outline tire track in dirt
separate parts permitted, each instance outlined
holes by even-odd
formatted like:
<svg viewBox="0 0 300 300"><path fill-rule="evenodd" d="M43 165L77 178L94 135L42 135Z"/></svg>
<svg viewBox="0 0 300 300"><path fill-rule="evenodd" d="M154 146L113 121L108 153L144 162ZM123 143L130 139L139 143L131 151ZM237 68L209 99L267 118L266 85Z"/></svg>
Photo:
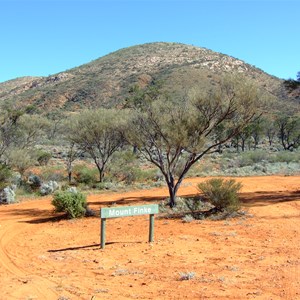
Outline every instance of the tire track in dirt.
<svg viewBox="0 0 300 300"><path fill-rule="evenodd" d="M0 267L5 270L8 276L14 281L18 282L18 284L15 284L13 293L11 296L15 295L14 298L19 300L19 295L25 296L26 294L31 297L35 295L37 299L57 299L58 295L50 288L55 286L55 284L48 280L37 275L32 274L17 264L16 261L20 258L13 255L11 249L13 249L12 242L17 242L21 232L27 229L30 225L21 221L25 221L28 219L17 217L18 221L12 220L8 220L5 218L2 219L0 230ZM32 232L34 231L32 227Z"/></svg>
<svg viewBox="0 0 300 300"><path fill-rule="evenodd" d="M117 266L109 260L120 259L120 268L141 268L147 276L148 264L142 269L145 254L152 257L157 262L157 266L167 258L186 258L183 254L189 250L183 247L171 253L170 247L181 245L182 241L177 239L172 235L169 243L167 238L156 244L155 253L151 254L151 250L144 246L129 246L130 251L136 250L136 257L132 262L131 254L124 258L124 249L119 244L111 245L111 252L120 256L109 257L104 263L105 268L100 265L103 257L102 252L88 247L84 247L72 250L75 245L92 245L91 239L87 238L80 239L76 234L85 233L93 227L88 227L88 219L75 223L64 223L62 227L56 223L52 229L50 223L52 209L49 199L42 198L0 208L0 268L1 284L0 299L6 300L37 299L59 299L59 295L67 296L72 295L69 299L89 299L98 292L94 288L98 284L98 291L101 295L93 296L92 299L130 299L121 293L123 292L133 296L125 288L117 290L130 282L130 276L110 276L106 282L106 277L117 270ZM251 235L258 240L247 245L249 249L257 247L263 255L271 254L275 258L280 257L278 263L272 268L265 266L260 260L264 273L260 275L266 280L265 284L260 286L262 291L275 299L279 299L278 282L282 287L281 299L295 300L299 295L299 256L294 255L300 249L295 236L299 234L299 202L293 202L299 200L300 178L271 177L266 178L239 179L244 183L244 192L253 193L252 197L246 198L252 202L249 209L257 216L249 224L236 226L256 225L252 228L261 229L267 240L262 240L257 234ZM227 298L228 292L218 290L220 282L206 274L213 273L216 269L212 264L204 277L203 282L198 282L202 287L218 291L215 296L209 292L202 291L207 298L222 299L246 299L241 296L244 291L249 292L250 297L254 298L266 299L264 295L258 296L251 292L256 293L255 286L259 286L254 280L259 276L250 272L254 261L248 262L249 278L243 271L242 259L240 267L233 273L246 278L234 277L235 281L243 284L240 292L234 284L225 287L231 287L232 296ZM115 202L119 204L136 203L155 198L159 199L168 194L166 188L158 188L145 191L133 191L121 193L108 193L89 196L89 204L97 210L108 202ZM179 290L175 291L164 281L166 294L161 294L162 289L157 289L157 280L151 284L152 278L164 278L164 271L152 269L153 275L141 279L135 274L133 285L139 290L150 285L148 294L142 291L134 297L145 298L151 294L151 298L164 299L187 298L187 293ZM215 223L221 230L224 226L225 234L218 236L209 235L215 229L207 229L206 235L218 243L216 249L220 251L227 239L234 241L243 237L237 230L237 236L229 234L236 228L231 224ZM78 257L78 259L71 258L63 264L57 263L50 268L51 259L39 260L38 256L47 251L47 247L51 249L57 249L58 255ZM202 179L197 178L185 180L179 195L191 195L197 192L196 184ZM194 236L188 231L183 231L188 242L195 246L194 250L199 252L200 259L206 259L207 255L202 255L203 248L198 248L197 243L199 236ZM66 243L55 243L55 238L62 240L71 229L75 231L74 235L69 233L74 245ZM169 237L168 231L172 232L172 228L164 225L156 229L161 235ZM43 231L49 229L49 233L42 241L48 238L45 246L39 239ZM271 250L268 240L270 232L276 243ZM240 263L236 257L226 261L228 265ZM192 265L178 263L178 267L170 266L176 271L183 267ZM175 224L183 230L189 226L178 222ZM219 271L216 278L223 278L224 272ZM56 273L54 279L49 273L55 269ZM274 201L268 198L269 193L275 196ZM252 236L244 233L245 241ZM99 227L89 234L99 233ZM272 254L275 250L281 251L280 255ZM76 264L75 274L70 273ZM143 257L138 255L143 247ZM286 182L290 183L283 186L278 183ZM39 268L39 263L44 263L43 268ZM174 282L184 286L185 282ZM190 281L197 287L197 281ZM79 230L79 225L84 225L83 229ZM215 254L213 258L222 259ZM31 267L32 258L36 259ZM231 251L232 247L228 245L227 249ZM56 230L59 234L51 235ZM224 243L217 242L224 238ZM273 286L273 278L277 286ZM283 236L285 243L280 240ZM276 235L281 238L275 240ZM249 288L246 284L249 279ZM119 229L117 224L115 231ZM200 269L196 270L200 275ZM262 192L263 198L259 197ZM150 279L149 283L145 278ZM290 257L285 256L290 253ZM140 262L140 266L135 265ZM280 267L280 272L276 271Z"/></svg>
<svg viewBox="0 0 300 300"><path fill-rule="evenodd" d="M19 268L17 266L14 262L12 258L10 258L9 252L8 250L10 241L14 239L18 234L21 230L21 228L19 228L13 224L5 224L5 230L1 231L0 234L0 256L1 266L5 268L7 272L11 274L19 277L23 277L25 275L23 271Z"/></svg>

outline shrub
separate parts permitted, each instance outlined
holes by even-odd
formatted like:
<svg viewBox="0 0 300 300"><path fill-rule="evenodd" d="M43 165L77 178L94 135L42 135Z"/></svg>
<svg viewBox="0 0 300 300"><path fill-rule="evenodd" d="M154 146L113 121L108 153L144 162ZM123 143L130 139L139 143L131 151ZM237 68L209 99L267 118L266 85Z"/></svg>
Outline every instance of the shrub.
<svg viewBox="0 0 300 300"><path fill-rule="evenodd" d="M211 179L201 183L198 185L198 189L203 193L205 198L218 210L237 211L240 207L240 202L238 197L238 193L242 186L241 183L237 182L233 179L225 180L221 178L214 178L216 179Z"/></svg>
<svg viewBox="0 0 300 300"><path fill-rule="evenodd" d="M164 213L166 218L171 218L182 217L184 222L187 222L187 220L191 221L191 217L194 219L201 219L203 218L202 211L204 211L211 208L211 205L206 205L199 197L189 198L185 198L177 197L176 203L176 207L170 208L169 202L170 202L169 198L168 198L164 200L159 203L159 209L160 213Z"/></svg>
<svg viewBox="0 0 300 300"><path fill-rule="evenodd" d="M193 216L189 214L188 214L186 215L182 218L183 223L184 222L185 223L189 223L195 220Z"/></svg>
<svg viewBox="0 0 300 300"><path fill-rule="evenodd" d="M66 212L68 218L75 218L84 216L86 212L87 206L86 198L83 194L79 192L65 191L60 191L55 193L52 201L52 205L55 207L55 211L58 212Z"/></svg>
<svg viewBox="0 0 300 300"><path fill-rule="evenodd" d="M74 168L74 172L75 176L74 177L78 183L82 183L90 186L91 185L95 183L96 183L96 177L98 173L97 169L93 169L83 166L79 166L79 165Z"/></svg>
<svg viewBox="0 0 300 300"><path fill-rule="evenodd" d="M12 173L10 169L6 166L5 165L0 163L0 190L3 190L10 182L11 176L12 178Z"/></svg>
<svg viewBox="0 0 300 300"><path fill-rule="evenodd" d="M274 158L274 162L284 162L289 163L299 161L299 154L298 152L284 151L279 151L281 152L277 152Z"/></svg>
<svg viewBox="0 0 300 300"><path fill-rule="evenodd" d="M128 151L116 152L114 155L110 165L109 172L108 176L110 176L111 181L115 181L124 182L125 185L129 185L140 182L146 182L158 180L156 178L157 169L142 169L140 166L141 161L137 157L132 151L126 150Z"/></svg>
<svg viewBox="0 0 300 300"><path fill-rule="evenodd" d="M263 161L268 161L270 155L266 152L262 150L256 150L252 151L249 151L241 153L238 159L238 165L241 167L252 165L256 163L259 163Z"/></svg>
<svg viewBox="0 0 300 300"><path fill-rule="evenodd" d="M62 166L46 166L48 167L44 167L40 175L41 179L44 181L55 181L60 182L65 180L66 176L64 170Z"/></svg>
<svg viewBox="0 0 300 300"><path fill-rule="evenodd" d="M37 153L37 160L40 166L46 166L51 158L52 158L52 154L48 152L41 150L40 149Z"/></svg>

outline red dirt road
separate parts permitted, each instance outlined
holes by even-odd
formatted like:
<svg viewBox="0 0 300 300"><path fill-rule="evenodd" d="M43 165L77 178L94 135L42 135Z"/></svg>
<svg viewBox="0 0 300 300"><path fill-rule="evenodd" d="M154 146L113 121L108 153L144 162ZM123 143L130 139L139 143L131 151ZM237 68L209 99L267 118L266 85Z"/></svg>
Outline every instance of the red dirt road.
<svg viewBox="0 0 300 300"><path fill-rule="evenodd" d="M189 299L264 299L268 300L285 299L294 300L300 298L300 176L285 177L284 176L239 178L243 185L242 193L243 209L248 211L248 216L226 221L194 221L190 223L184 223L180 220L155 219L155 240L152 244L147 243L148 233L148 216L131 217L107 220L107 244L104 250L99 249L100 219L95 217L73 220L58 219L54 213L48 197L0 207L0 299L58 299ZM156 203L168 194L165 188L127 192L120 194L114 192L89 196L88 200L91 208L97 210L111 202L123 205L134 205L146 203ZM197 193L196 184L204 179L195 178L185 180L180 191L180 195L191 195ZM188 280L180 280L185 273L194 278Z"/></svg>

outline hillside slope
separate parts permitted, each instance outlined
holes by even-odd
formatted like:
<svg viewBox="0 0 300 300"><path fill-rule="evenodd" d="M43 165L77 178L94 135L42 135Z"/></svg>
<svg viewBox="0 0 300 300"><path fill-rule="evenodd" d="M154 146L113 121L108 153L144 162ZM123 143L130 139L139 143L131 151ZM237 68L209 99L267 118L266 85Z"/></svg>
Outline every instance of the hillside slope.
<svg viewBox="0 0 300 300"><path fill-rule="evenodd" d="M206 49L193 46L175 43L151 43L131 47L119 50L84 65L47 77L27 77L22 80L14 81L0 84L0 102L7 101L11 99L22 105L34 105L38 111L42 112L60 109L66 111L74 111L79 109L103 106L107 107L116 105L123 101L129 94L130 88L136 85L143 87L158 82L162 83L164 89L173 93L178 93L186 91L193 87L200 87L217 82L219 77L225 73L240 73L254 80L266 91L271 95L283 99L288 97L283 85L282 80L270 75L255 67L235 58Z"/></svg>

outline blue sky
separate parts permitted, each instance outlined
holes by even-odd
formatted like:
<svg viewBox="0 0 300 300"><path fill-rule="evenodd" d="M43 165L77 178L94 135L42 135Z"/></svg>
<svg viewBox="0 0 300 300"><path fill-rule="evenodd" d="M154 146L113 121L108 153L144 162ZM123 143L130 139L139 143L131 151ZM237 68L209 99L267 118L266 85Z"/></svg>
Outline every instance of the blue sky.
<svg viewBox="0 0 300 300"><path fill-rule="evenodd" d="M121 48L155 41L178 42L203 47L241 59L271 74L281 78L295 78L300 68L300 44L299 23L300 1L296 0L199 0L74 0L0 0L0 26L1 30L0 41L0 82L23 76L46 76L63 71L88 62Z"/></svg>

